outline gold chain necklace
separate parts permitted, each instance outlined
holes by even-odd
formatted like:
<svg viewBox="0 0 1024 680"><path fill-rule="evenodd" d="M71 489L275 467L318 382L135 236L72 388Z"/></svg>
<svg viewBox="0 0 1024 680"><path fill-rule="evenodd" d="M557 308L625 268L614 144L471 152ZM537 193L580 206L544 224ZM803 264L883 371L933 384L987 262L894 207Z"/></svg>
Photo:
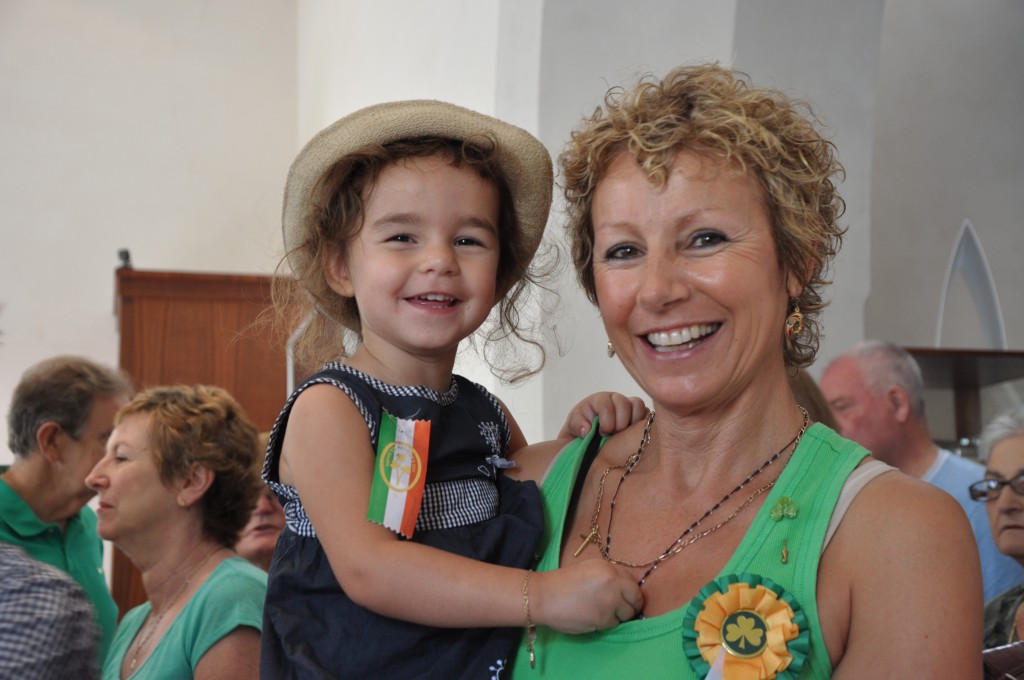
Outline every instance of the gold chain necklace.
<svg viewBox="0 0 1024 680"><path fill-rule="evenodd" d="M175 592L162 610L154 619L136 645L129 667L129 672L133 672L136 667L139 656L171 608L188 586L195 575L198 571L220 547L219 546L209 552L197 566L193 568L181 585Z"/></svg>
<svg viewBox="0 0 1024 680"><path fill-rule="evenodd" d="M607 468L602 475L600 482L589 534L581 536L584 540L574 555L578 556L591 541L597 544L603 558L612 563L632 568L646 568L639 582L641 586L661 563L679 553L688 546L727 524L758 497L773 488L776 479L756 490L731 514L721 522L695 535L690 536L700 525L734 495L746 487L749 483L777 460L791 446L796 448L808 426L809 414L803 407L799 407L803 417L801 426L793 439L771 456L734 488L690 525L659 555L646 563L633 563L612 557L610 551L612 536L611 529L617 496L625 479L640 460L650 439L650 432L655 416L654 410L650 413L637 451L624 464ZM609 513L608 534L606 538L601 536L598 522L603 498L606 478L611 470L625 468L610 502Z"/></svg>

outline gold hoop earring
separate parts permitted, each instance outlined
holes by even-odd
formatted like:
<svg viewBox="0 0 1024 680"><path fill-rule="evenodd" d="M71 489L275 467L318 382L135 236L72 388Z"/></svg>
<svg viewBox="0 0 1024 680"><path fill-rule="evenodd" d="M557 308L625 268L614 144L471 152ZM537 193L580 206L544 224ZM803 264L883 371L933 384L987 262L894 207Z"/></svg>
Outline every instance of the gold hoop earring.
<svg viewBox="0 0 1024 680"><path fill-rule="evenodd" d="M798 304L794 304L793 310L788 316L785 323L785 335L788 340L792 340L796 337L802 334L803 326L803 317Z"/></svg>
<svg viewBox="0 0 1024 680"><path fill-rule="evenodd" d="M614 347L610 340L607 343L607 354L608 358L612 358L615 356L616 352Z"/></svg>

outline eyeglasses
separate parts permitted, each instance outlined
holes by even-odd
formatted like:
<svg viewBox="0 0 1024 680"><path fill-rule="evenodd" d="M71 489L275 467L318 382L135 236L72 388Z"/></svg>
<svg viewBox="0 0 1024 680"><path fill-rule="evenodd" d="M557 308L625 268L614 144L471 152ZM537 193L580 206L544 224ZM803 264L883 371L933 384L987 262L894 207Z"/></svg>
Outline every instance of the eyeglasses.
<svg viewBox="0 0 1024 680"><path fill-rule="evenodd" d="M1014 477L1006 480L994 479L985 479L970 485L969 490L970 496L973 500L989 502L996 500L999 496L1003 486L1009 486L1016 495L1024 496L1024 472Z"/></svg>

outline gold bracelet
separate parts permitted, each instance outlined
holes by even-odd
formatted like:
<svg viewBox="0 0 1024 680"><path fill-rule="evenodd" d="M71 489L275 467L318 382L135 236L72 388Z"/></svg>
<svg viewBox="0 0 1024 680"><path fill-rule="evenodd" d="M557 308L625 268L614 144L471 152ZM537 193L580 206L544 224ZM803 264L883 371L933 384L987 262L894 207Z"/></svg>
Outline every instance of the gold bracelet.
<svg viewBox="0 0 1024 680"><path fill-rule="evenodd" d="M524 579L522 592L526 623L527 645L527 649L529 656L531 669L535 669L535 651L534 647L537 635L536 631L536 627L532 620L529 605L529 582L533 570L528 569Z"/></svg>

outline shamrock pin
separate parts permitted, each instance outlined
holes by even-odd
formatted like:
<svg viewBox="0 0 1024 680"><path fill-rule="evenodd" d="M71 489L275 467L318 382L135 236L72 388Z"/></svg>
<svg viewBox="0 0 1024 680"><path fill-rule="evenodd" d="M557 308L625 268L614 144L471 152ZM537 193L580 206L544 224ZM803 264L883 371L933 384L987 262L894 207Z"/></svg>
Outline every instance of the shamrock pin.
<svg viewBox="0 0 1024 680"><path fill-rule="evenodd" d="M782 496L770 510L770 518L774 521L780 521L784 518L795 518L798 512L798 506L789 496Z"/></svg>

